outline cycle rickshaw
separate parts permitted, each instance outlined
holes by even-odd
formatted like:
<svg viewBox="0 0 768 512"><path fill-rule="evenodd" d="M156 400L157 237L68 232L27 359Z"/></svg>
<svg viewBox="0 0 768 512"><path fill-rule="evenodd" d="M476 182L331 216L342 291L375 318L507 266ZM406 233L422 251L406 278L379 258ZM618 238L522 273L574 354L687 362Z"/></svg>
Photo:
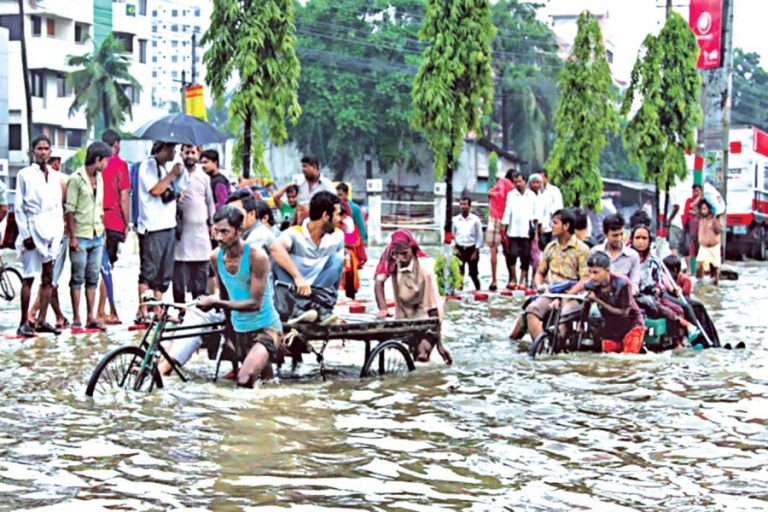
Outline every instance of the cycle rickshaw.
<svg viewBox="0 0 768 512"><path fill-rule="evenodd" d="M195 325L176 325L170 322L172 311L194 313L194 303L184 304L156 301L145 302L145 306L160 311L153 314L139 345L127 345L116 348L103 357L93 371L86 388L86 395L90 397L117 389L127 389L148 392L163 387L163 379L158 369L160 357L169 363L172 371L184 382L188 380L179 366L169 354L162 342L188 339L199 337L203 341L201 346L215 363L213 381L217 381L222 361L229 361L235 371L239 363L232 330L225 321L200 323ZM287 346L294 367L302 360L303 354L313 354L320 366L320 374L325 380L325 352L331 340L362 341L365 349L359 378L381 377L407 374L415 369L413 353L418 339L440 337L440 322L438 317L420 320L366 319L347 323L324 325L317 323L287 322L284 330L289 341Z"/></svg>

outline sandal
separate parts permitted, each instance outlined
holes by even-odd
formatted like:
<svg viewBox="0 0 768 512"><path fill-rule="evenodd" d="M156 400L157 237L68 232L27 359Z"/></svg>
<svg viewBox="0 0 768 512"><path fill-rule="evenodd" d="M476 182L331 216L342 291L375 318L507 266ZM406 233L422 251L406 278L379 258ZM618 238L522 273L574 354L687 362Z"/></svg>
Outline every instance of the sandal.
<svg viewBox="0 0 768 512"><path fill-rule="evenodd" d="M87 322L86 328L89 329L94 329L98 330L102 332L106 332L107 328L101 323L97 321L93 321L88 323Z"/></svg>
<svg viewBox="0 0 768 512"><path fill-rule="evenodd" d="M70 322L65 316L62 321L56 321L55 326L56 328L61 329L66 329L70 327Z"/></svg>
<svg viewBox="0 0 768 512"><path fill-rule="evenodd" d="M70 324L71 331L72 330L82 330L83 328L83 326L81 322L79 321L75 321Z"/></svg>
<svg viewBox="0 0 768 512"><path fill-rule="evenodd" d="M497 285L498 284L494 283L489 286L489 291L495 292L496 290L497 292Z"/></svg>
<svg viewBox="0 0 768 512"><path fill-rule="evenodd" d="M137 325L149 325L151 322L149 318L147 316L143 315L137 315L135 319L134 320L134 324Z"/></svg>

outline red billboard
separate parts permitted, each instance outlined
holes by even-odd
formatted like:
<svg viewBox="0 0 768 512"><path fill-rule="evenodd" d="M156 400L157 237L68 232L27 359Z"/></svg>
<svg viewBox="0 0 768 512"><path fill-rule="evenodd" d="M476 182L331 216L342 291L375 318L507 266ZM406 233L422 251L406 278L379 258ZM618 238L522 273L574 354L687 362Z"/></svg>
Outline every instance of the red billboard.
<svg viewBox="0 0 768 512"><path fill-rule="evenodd" d="M689 22L690 26L696 36L700 52L697 67L702 69L720 68L722 54L721 45L722 13L723 9L722 0L690 0Z"/></svg>

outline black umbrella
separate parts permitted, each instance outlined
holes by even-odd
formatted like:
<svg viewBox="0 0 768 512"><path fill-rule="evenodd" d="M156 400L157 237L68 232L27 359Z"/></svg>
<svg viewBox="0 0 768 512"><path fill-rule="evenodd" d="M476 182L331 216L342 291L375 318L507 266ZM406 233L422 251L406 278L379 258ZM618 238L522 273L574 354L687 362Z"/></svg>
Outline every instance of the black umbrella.
<svg viewBox="0 0 768 512"><path fill-rule="evenodd" d="M210 143L223 143L227 137L206 122L195 117L180 113L176 113L148 122L134 133L135 138L143 140L152 140L183 144L198 145Z"/></svg>

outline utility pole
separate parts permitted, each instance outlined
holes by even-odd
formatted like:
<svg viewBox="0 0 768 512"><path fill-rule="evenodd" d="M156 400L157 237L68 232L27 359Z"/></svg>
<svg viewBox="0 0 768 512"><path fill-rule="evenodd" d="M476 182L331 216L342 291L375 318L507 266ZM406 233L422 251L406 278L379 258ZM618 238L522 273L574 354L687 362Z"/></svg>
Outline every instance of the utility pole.
<svg viewBox="0 0 768 512"><path fill-rule="evenodd" d="M191 83L192 85L196 84L196 38L196 34L193 33L191 43L192 47L191 48Z"/></svg>
<svg viewBox="0 0 768 512"><path fill-rule="evenodd" d="M732 91L733 45L733 0L723 0L722 12L721 50L722 56L721 67L701 70L702 78L702 104L704 121L698 132L697 145L698 162L715 162L716 169L705 169L710 172L714 170L714 175L709 174L705 176L701 169L694 171L694 183L702 184L706 181L712 182L727 204L727 185L729 150L730 114ZM726 229L723 229L721 245L723 256L726 250ZM721 159L716 158L721 154Z"/></svg>

